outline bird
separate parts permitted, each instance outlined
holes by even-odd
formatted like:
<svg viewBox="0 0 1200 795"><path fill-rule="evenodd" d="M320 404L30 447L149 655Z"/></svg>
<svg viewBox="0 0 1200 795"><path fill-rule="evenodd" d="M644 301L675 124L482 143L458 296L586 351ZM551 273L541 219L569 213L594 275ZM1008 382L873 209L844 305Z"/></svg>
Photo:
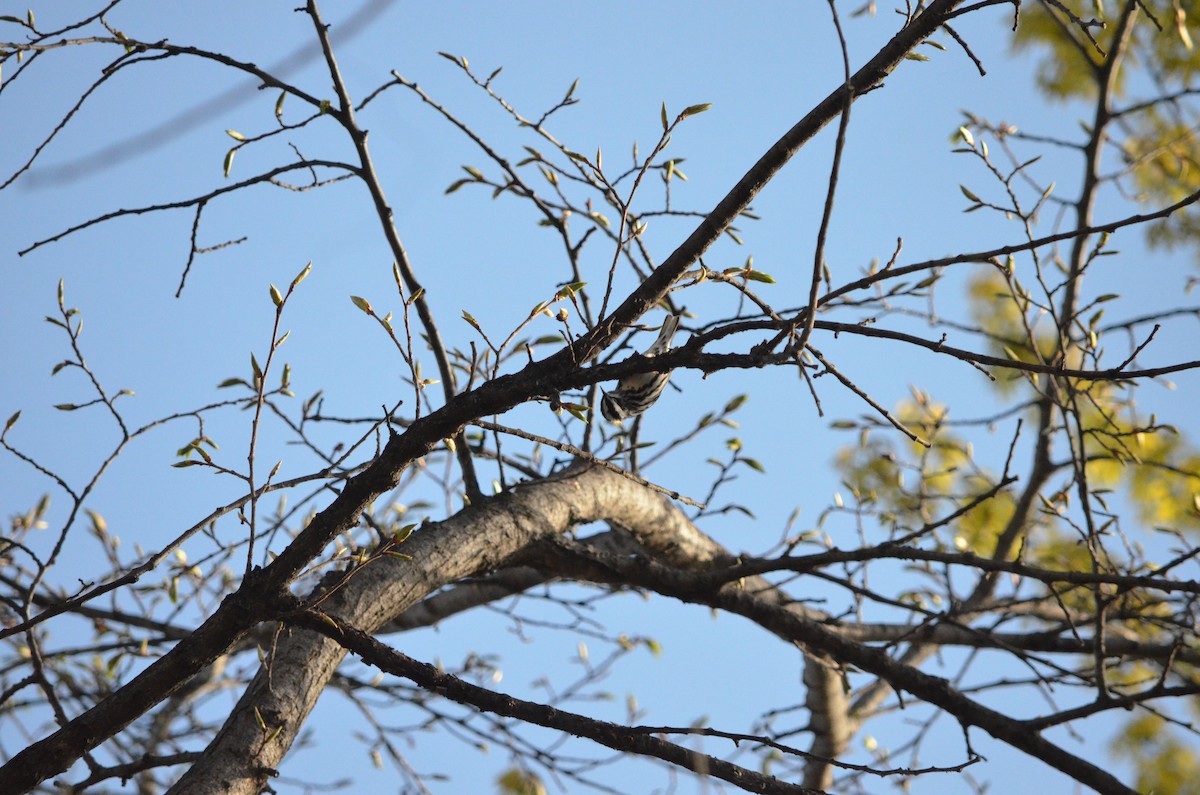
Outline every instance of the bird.
<svg viewBox="0 0 1200 795"><path fill-rule="evenodd" d="M610 422L618 424L625 419L639 415L647 409L659 398L670 378L670 372L651 371L626 376L620 379L615 390L604 394L601 401L601 412L604 418ZM653 357L671 350L671 342L679 323L679 315L669 315L664 321L655 342L645 351L644 356Z"/></svg>

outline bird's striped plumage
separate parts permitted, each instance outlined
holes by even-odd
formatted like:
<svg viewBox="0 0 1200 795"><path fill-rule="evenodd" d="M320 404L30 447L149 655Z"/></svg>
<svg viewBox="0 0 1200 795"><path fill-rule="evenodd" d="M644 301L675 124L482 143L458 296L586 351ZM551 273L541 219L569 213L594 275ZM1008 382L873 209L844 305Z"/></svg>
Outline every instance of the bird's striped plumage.
<svg viewBox="0 0 1200 795"><path fill-rule="evenodd" d="M605 394L601 401L601 413L608 422L618 423L622 420L641 414L658 399L668 383L670 376L670 372L649 372L626 376L619 381L616 389ZM652 357L670 350L672 339L677 329L679 320L678 315L670 315L664 321L657 338L653 345L645 351L644 356Z"/></svg>

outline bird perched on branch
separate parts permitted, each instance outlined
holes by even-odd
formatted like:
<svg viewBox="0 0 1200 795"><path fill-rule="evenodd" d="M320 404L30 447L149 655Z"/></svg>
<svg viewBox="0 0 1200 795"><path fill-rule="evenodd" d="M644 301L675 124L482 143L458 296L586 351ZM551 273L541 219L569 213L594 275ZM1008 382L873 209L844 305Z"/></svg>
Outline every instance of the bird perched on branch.
<svg viewBox="0 0 1200 795"><path fill-rule="evenodd" d="M601 413L608 422L618 423L624 419L641 414L659 398L670 378L670 372L645 372L622 377L614 391L605 393L601 401ZM670 350L672 339L678 327L679 319L678 315L670 315L664 321L657 339L643 355L647 357L653 357Z"/></svg>

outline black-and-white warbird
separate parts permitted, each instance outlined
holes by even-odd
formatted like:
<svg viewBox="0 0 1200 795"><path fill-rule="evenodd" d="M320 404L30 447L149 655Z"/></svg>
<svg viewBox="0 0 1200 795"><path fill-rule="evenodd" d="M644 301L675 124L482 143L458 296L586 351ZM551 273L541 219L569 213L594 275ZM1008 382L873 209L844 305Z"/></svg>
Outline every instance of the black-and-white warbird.
<svg viewBox="0 0 1200 795"><path fill-rule="evenodd" d="M659 397L668 383L670 376L670 372L649 372L625 376L619 381L616 389L603 395L601 402L601 413L608 422L618 423L622 420L639 415L652 405ZM678 315L670 315L664 321L657 339L643 355L647 357L652 357L670 350L672 339L678 327L679 319Z"/></svg>

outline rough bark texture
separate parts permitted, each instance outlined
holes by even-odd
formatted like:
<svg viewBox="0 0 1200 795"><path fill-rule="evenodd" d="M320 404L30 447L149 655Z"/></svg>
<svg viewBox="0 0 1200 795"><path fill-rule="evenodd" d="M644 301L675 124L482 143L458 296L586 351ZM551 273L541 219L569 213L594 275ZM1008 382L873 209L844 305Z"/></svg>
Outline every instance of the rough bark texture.
<svg viewBox="0 0 1200 795"><path fill-rule="evenodd" d="M533 483L466 509L446 521L426 526L413 534L403 547L411 562L385 556L360 570L320 606L324 611L364 631L373 632L445 584L490 571L531 544L591 521L606 520L627 528L646 528L645 536L690 555L711 556L715 545L689 524L684 516L661 496L601 467L575 465L560 475ZM169 792L176 793L259 793L290 747L346 651L326 638L301 629L281 632L278 641L223 728L199 760Z"/></svg>

